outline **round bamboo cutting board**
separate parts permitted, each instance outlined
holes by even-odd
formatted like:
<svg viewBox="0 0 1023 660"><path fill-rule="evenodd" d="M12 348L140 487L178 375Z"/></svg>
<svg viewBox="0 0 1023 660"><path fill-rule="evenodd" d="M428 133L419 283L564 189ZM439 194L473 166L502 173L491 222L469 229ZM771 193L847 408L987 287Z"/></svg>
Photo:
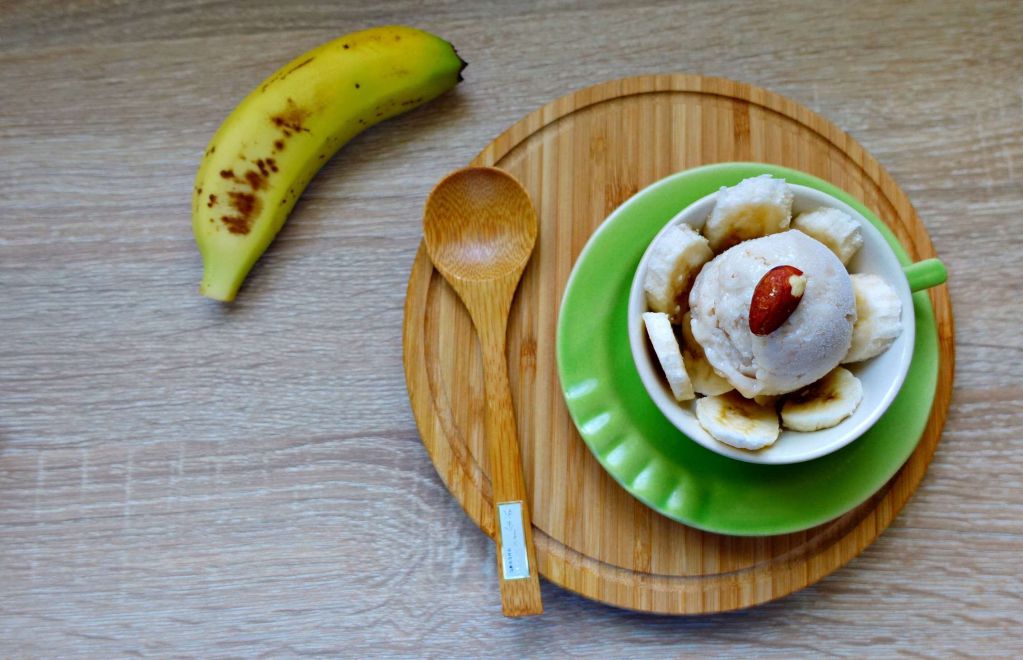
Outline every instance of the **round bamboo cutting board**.
<svg viewBox="0 0 1023 660"><path fill-rule="evenodd" d="M954 359L952 312L946 286L930 290L942 352L936 395L926 430L911 458L881 490L858 508L829 523L798 533L756 538L726 536L703 532L661 516L629 495L602 469L578 435L562 399L556 370L555 331L560 299L574 262L592 232L614 209L643 187L674 172L719 161L756 161L782 165L813 174L844 189L885 220L914 260L935 256L929 237L903 191L863 148L838 128L799 104L756 87L721 79L684 75L660 75L608 82L562 97L521 120L485 148L472 164L501 167L516 176L530 193L541 219L537 250L527 268L508 322L508 360L540 569L546 579L591 598L622 607L671 614L709 613L760 604L809 585L849 561L885 529L919 484L937 446L950 399ZM483 372L479 348L468 314L421 248L411 269L404 318L404 361L412 408L425 446L441 478L472 519L491 537L495 529L483 432Z"/></svg>

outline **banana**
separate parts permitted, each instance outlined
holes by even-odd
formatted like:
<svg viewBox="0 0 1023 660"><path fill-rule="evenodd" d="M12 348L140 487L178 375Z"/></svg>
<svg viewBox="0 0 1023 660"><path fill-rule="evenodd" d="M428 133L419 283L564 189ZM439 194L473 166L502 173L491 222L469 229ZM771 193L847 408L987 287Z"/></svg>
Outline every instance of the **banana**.
<svg viewBox="0 0 1023 660"><path fill-rule="evenodd" d="M249 271L280 229L304 189L323 164L344 144L367 127L428 102L455 85L465 64L448 42L426 32L403 26L387 26L353 33L322 45L302 55L274 73L251 92L224 121L208 145L196 177L192 209L193 229L205 270L199 290L204 296L231 302Z"/></svg>
<svg viewBox="0 0 1023 660"><path fill-rule="evenodd" d="M861 381L847 370L841 367L837 367L823 378L808 386L786 397L781 409L782 425L792 430L809 432L834 427L854 412L862 400L863 394Z"/></svg>
<svg viewBox="0 0 1023 660"><path fill-rule="evenodd" d="M879 275L861 274L851 274L857 315L853 330L851 346L842 363L850 363L865 360L883 353L898 337L902 331L902 304L894 290Z"/></svg>
<svg viewBox="0 0 1023 660"><path fill-rule="evenodd" d="M683 359L690 377L695 392L707 396L719 395L734 389L732 385L715 371L706 357L702 348L693 335L691 325L691 313L687 312L682 317L681 324L683 341L682 346Z"/></svg>
<svg viewBox="0 0 1023 660"><path fill-rule="evenodd" d="M642 316L650 341L675 399L680 402L693 399L695 394L673 330L667 314L658 312L645 312Z"/></svg>
<svg viewBox="0 0 1023 660"><path fill-rule="evenodd" d="M722 395L704 397L696 400L696 415L701 426L712 436L719 441L740 449L757 450L771 445L777 440L780 430L777 414L774 408L761 406L733 391Z"/></svg>
<svg viewBox="0 0 1023 660"><path fill-rule="evenodd" d="M648 307L653 311L668 314L675 322L688 307L688 291L700 268L713 257L707 241L688 225L683 223L673 225L662 234L652 247L644 278L644 287Z"/></svg>
<svg viewBox="0 0 1023 660"><path fill-rule="evenodd" d="M703 231L713 252L718 253L746 240L784 231L790 226L793 194L784 180L766 174L744 180L732 187L722 187L718 193L714 208L706 222Z"/></svg>
<svg viewBox="0 0 1023 660"><path fill-rule="evenodd" d="M838 209L826 207L821 207L812 211L800 214L792 221L792 227L806 234L822 243L838 256L842 263L846 265L852 257L863 245L863 239L860 225L849 215Z"/></svg>

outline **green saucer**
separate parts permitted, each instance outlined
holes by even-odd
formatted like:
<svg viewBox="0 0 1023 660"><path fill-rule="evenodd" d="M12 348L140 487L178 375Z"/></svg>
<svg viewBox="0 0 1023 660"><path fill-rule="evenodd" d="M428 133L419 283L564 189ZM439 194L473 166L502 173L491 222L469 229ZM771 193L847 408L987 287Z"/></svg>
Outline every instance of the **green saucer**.
<svg viewBox="0 0 1023 660"><path fill-rule="evenodd" d="M600 463L628 492L658 512L692 527L724 534L755 536L791 533L826 522L856 507L883 486L911 455L927 423L936 388L939 354L936 324L926 291L913 294L916 330L914 354L906 382L889 409L865 435L839 451L811 461L788 465L751 464L721 456L695 443L669 423L646 393L631 357L627 329L627 306L632 278L645 249L660 229L684 207L722 187L765 173L832 194L859 211L880 230L904 266L911 261L888 228L861 203L829 183L798 171L760 163L725 163L688 170L666 178L639 192L615 211L593 234L574 266L564 294L557 327L557 356L560 381L570 414L580 434Z"/></svg>

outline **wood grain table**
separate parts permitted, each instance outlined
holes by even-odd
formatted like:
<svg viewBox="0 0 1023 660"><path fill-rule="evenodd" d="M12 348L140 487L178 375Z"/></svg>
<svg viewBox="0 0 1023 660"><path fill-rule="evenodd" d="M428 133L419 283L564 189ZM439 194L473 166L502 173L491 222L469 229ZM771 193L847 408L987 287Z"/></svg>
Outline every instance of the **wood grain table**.
<svg viewBox="0 0 1023 660"><path fill-rule="evenodd" d="M0 9L0 656L471 656L593 655L601 657L1023 654L1023 338L1023 4L1016 2L592 2L434 2L115 2L5 0ZM468 162L486 143L525 113L572 90L615 77L666 71L701 73L752 82L806 104L857 138L889 171L913 201L948 267L957 324L957 373L949 421L928 476L891 528L858 558L811 588L754 609L706 617L655 617L609 608L544 582L545 615L525 621L501 618L491 544L442 486L421 444L407 402L401 359L402 306L426 193L444 173ZM200 269L189 220L191 185L198 159L220 120L249 89L288 58L341 33L394 21L422 26L451 40L470 63L458 92L366 133L326 165L232 307L202 299L196 292Z"/></svg>

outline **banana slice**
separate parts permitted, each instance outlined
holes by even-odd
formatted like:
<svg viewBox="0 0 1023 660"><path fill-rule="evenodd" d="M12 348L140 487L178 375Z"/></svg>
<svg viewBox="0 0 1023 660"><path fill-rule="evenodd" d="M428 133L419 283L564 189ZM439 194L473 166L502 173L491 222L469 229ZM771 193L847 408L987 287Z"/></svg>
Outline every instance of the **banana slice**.
<svg viewBox="0 0 1023 660"><path fill-rule="evenodd" d="M768 408L777 409L777 405L780 395L755 395L753 398L754 402L761 406L768 407Z"/></svg>
<svg viewBox="0 0 1023 660"><path fill-rule="evenodd" d="M681 325L683 337L682 350L684 360L695 392L707 396L712 396L722 394L734 389L732 385L715 371L706 357L702 348L693 335L691 327L691 313L687 312L683 315Z"/></svg>
<svg viewBox="0 0 1023 660"><path fill-rule="evenodd" d="M794 219L792 223L793 228L799 230L822 243L838 256L843 264L847 264L852 257L863 245L863 239L860 225L852 217L838 209L821 207L816 210L801 214Z"/></svg>
<svg viewBox="0 0 1023 660"><path fill-rule="evenodd" d="M862 361L876 356L884 352L898 337L902 331L902 304L896 293L881 277L871 274L853 274L851 277L855 299L857 319L854 325L851 346L842 363L848 363Z"/></svg>
<svg viewBox="0 0 1023 660"><path fill-rule="evenodd" d="M710 260L713 256L706 239L685 223L673 225L660 236L653 247L644 278L644 287L648 308L655 312L666 313L676 321L688 307L688 292L692 283L703 264Z"/></svg>
<svg viewBox="0 0 1023 660"><path fill-rule="evenodd" d="M793 195L785 181L766 174L744 180L730 188L723 188L719 191L714 208L703 229L703 234L707 237L711 249L717 253L746 240L784 231L790 226Z"/></svg>
<svg viewBox="0 0 1023 660"><path fill-rule="evenodd" d="M777 440L780 430L777 414L773 408L763 407L733 391L722 395L704 397L696 400L696 415L701 426L712 436L719 441L740 449L755 450L769 446Z"/></svg>
<svg viewBox="0 0 1023 660"><path fill-rule="evenodd" d="M794 393L787 396L781 410L782 424L787 428L798 431L814 431L834 427L853 413L861 402L863 395L862 385L859 379L846 369L837 367L822 379Z"/></svg>
<svg viewBox="0 0 1023 660"><path fill-rule="evenodd" d="M667 314L658 312L645 312L642 317L651 343L675 399L679 402L695 398L694 390L668 316Z"/></svg>

